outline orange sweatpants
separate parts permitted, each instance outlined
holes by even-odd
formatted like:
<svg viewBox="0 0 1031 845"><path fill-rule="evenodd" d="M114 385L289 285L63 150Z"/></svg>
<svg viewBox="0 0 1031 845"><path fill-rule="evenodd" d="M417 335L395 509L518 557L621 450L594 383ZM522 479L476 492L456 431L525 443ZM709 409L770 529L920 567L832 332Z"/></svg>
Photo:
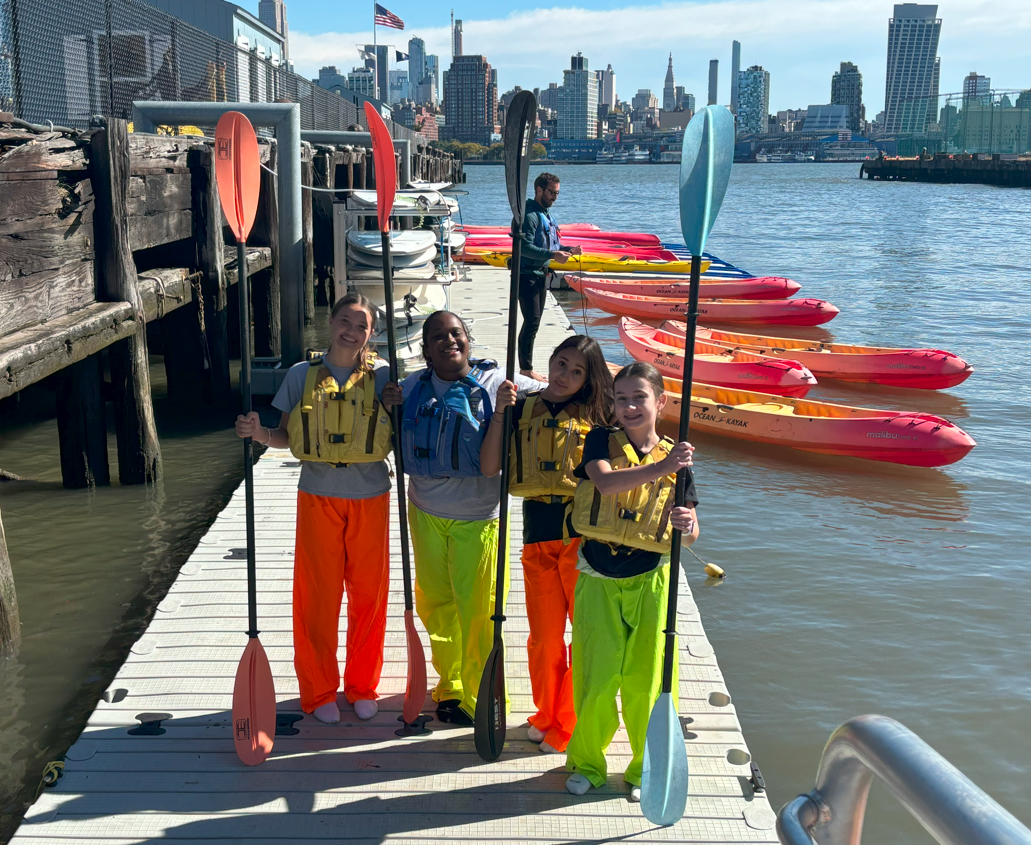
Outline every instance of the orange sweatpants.
<svg viewBox="0 0 1031 845"><path fill-rule="evenodd" d="M376 698L382 668L389 578L388 513L389 493L366 499L346 499L320 496L298 491L293 598L293 622L294 660L303 712L311 712L321 705L335 701L341 681L337 656L339 619L345 586L347 593L347 629L344 689L348 702Z"/></svg>
<svg viewBox="0 0 1031 845"><path fill-rule="evenodd" d="M545 741L558 751L565 751L576 722L573 704L572 676L568 650L565 642L566 620L573 618L574 591L578 575L577 563L580 538L574 538L567 546L562 539L524 545L522 553L526 595L526 607L530 631L527 644L529 669L534 703L538 712L527 721L546 734Z"/></svg>

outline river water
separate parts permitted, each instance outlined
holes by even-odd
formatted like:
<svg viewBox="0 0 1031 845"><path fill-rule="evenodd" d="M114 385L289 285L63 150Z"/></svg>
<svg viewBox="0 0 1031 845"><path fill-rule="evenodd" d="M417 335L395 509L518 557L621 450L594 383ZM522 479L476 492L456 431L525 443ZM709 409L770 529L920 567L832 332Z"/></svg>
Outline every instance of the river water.
<svg viewBox="0 0 1031 845"><path fill-rule="evenodd" d="M1031 533L1026 526L1031 448L1024 385L1031 314L1023 297L1029 270L1028 193L975 186L884 184L857 180L858 165L799 164L738 166L708 247L722 257L757 274L790 276L803 284L803 294L829 299L843 310L822 335L859 343L947 348L972 361L977 371L965 384L943 393L821 385L809 395L845 403L922 410L950 417L973 435L980 445L963 462L941 470L913 469L700 437L695 438L702 535L695 551L728 570L724 583L709 582L693 562L687 572L756 762L763 768L774 807L811 788L823 743L839 723L861 713L886 713L914 730L1025 823L1031 824L1026 784L1031 768L1028 643L1031 639ZM35 790L43 764L60 756L74 738L180 566L240 480L240 445L226 422L168 408L160 364L152 369L166 476L154 490L117 486L89 492L62 490L51 398L43 387L21 403L0 405L0 468L31 480L0 484L0 505L20 598L24 642L15 658L0 659L0 833ZM557 219L595 222L605 228L650 231L678 241L677 168L670 166L564 166ZM470 167L462 211L468 222L509 223L501 167ZM931 842L896 803L875 789L867 815L868 843ZM610 317L581 308L576 294L559 294L574 325L604 340L610 360L627 360Z"/></svg>

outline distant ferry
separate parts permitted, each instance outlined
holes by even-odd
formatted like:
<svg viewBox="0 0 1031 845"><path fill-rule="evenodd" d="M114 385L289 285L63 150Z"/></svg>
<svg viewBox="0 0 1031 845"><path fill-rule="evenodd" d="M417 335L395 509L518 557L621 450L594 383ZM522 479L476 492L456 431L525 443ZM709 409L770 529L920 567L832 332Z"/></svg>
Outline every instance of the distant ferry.
<svg viewBox="0 0 1031 845"><path fill-rule="evenodd" d="M814 156L801 153L780 152L768 153L760 152L756 154L755 159L757 163L780 163L814 161Z"/></svg>
<svg viewBox="0 0 1031 845"><path fill-rule="evenodd" d="M623 149L619 149L613 153L612 164L626 164L628 160L628 155L627 151Z"/></svg>
<svg viewBox="0 0 1031 845"><path fill-rule="evenodd" d="M605 149L597 151L596 158L596 163L601 164L609 164L613 163L614 155L612 151Z"/></svg>
<svg viewBox="0 0 1031 845"><path fill-rule="evenodd" d="M651 153L647 150L642 150L638 147L636 145L629 154L628 159L629 163L649 163L651 160Z"/></svg>

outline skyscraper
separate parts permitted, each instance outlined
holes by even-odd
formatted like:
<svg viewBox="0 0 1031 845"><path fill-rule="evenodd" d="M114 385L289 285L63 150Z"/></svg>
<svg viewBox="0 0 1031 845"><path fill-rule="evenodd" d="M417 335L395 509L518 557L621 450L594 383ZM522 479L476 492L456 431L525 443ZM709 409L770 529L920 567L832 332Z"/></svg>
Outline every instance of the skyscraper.
<svg viewBox="0 0 1031 845"><path fill-rule="evenodd" d="M496 73L483 55L461 55L454 58L449 69L444 72L444 94L445 124L442 135L445 139L476 143L486 146L490 145L498 117L498 98Z"/></svg>
<svg viewBox="0 0 1031 845"><path fill-rule="evenodd" d="M418 85L424 78L426 74L426 62L425 41L417 36L413 36L408 43L409 66L408 64L409 83L412 88Z"/></svg>
<svg viewBox="0 0 1031 845"><path fill-rule="evenodd" d="M463 24L462 20L454 20L452 12L452 54L453 58L463 55Z"/></svg>
<svg viewBox="0 0 1031 845"><path fill-rule="evenodd" d="M579 53L571 57L570 68L564 71L563 85L559 90L559 103L557 127L557 138L562 139L584 140L597 138L597 101L598 89L596 77L589 69L588 59Z"/></svg>
<svg viewBox="0 0 1031 845"><path fill-rule="evenodd" d="M739 104L739 84L740 62L740 50L741 46L739 42L735 40L732 43L732 59L731 82L731 111L736 115Z"/></svg>
<svg viewBox="0 0 1031 845"><path fill-rule="evenodd" d="M967 103L973 100L985 101L981 99L990 95L991 85L991 81L989 77L977 74L976 71L972 71L963 81L963 103L965 108Z"/></svg>
<svg viewBox="0 0 1031 845"><path fill-rule="evenodd" d="M285 65L289 60L289 39L286 6L282 0L259 0L259 20L266 25L273 29L283 37L284 44L283 49L283 60Z"/></svg>
<svg viewBox="0 0 1031 845"><path fill-rule="evenodd" d="M712 59L709 64L708 95L708 104L713 105L717 103L718 87L718 59Z"/></svg>
<svg viewBox="0 0 1031 845"><path fill-rule="evenodd" d="M938 85L940 67L937 54L942 19L937 18L937 5L924 5L913 3L895 4L893 16L889 21L886 82L884 131L888 134L924 132L930 122L936 118Z"/></svg>
<svg viewBox="0 0 1031 845"><path fill-rule="evenodd" d="M605 70L599 72L601 76L601 89L599 105L605 105L614 108L616 103L616 75L610 63Z"/></svg>
<svg viewBox="0 0 1031 845"><path fill-rule="evenodd" d="M835 72L832 77L830 104L847 105L849 109L847 127L854 132L860 132L865 115L862 100L862 75L857 66L850 62L841 62L839 71Z"/></svg>
<svg viewBox="0 0 1031 845"><path fill-rule="evenodd" d="M375 71L376 92L372 97L386 101L389 95L389 80L390 62L394 49L393 45L367 45L363 48L366 53L375 56L375 59L365 59L365 67Z"/></svg>
<svg viewBox="0 0 1031 845"><path fill-rule="evenodd" d="M756 65L738 73L738 129L739 133L760 134L766 132L768 124L770 75L760 66Z"/></svg>
<svg viewBox="0 0 1031 845"><path fill-rule="evenodd" d="M674 111L676 108L676 90L673 67L672 56L670 52L667 70L664 83L662 106L662 111Z"/></svg>

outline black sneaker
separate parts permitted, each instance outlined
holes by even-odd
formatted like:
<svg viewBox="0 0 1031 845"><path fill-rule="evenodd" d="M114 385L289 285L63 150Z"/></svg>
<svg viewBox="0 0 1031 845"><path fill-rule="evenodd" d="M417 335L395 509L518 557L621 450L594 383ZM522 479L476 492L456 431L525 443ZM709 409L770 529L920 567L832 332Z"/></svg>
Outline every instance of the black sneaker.
<svg viewBox="0 0 1031 845"><path fill-rule="evenodd" d="M438 702L436 711L437 719L443 723L449 723L459 726L473 726L475 721L460 708L460 699L450 699Z"/></svg>

